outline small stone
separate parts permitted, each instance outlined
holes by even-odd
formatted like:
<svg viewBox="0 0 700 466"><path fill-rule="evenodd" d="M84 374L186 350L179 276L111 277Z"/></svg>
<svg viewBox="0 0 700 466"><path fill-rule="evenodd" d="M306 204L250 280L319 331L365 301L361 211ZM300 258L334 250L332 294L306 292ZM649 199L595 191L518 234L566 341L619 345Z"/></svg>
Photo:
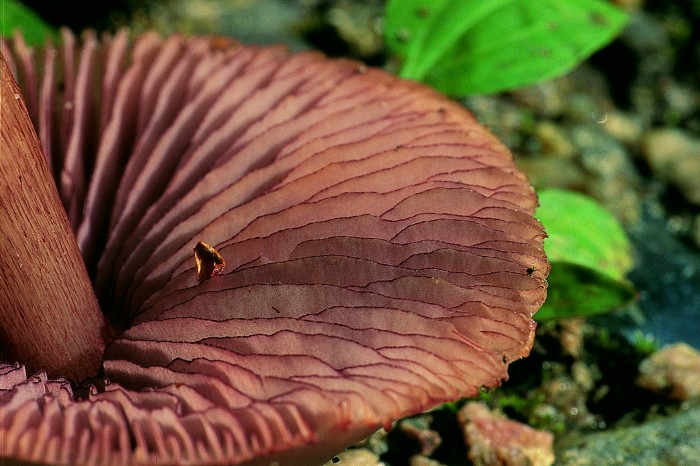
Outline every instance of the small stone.
<svg viewBox="0 0 700 466"><path fill-rule="evenodd" d="M361 448L354 448L343 451L323 465L326 466L384 466L384 463L380 460L378 456L368 450Z"/></svg>
<svg viewBox="0 0 700 466"><path fill-rule="evenodd" d="M430 456L440 445L442 441L439 433L429 428L428 419L421 419L421 417L406 419L400 422L397 428L408 437L415 441L420 447L419 454L426 456Z"/></svg>
<svg viewBox="0 0 700 466"><path fill-rule="evenodd" d="M379 25L379 21L375 15L376 11L366 6L356 6L351 2L339 2L338 5L329 9L327 15L327 20L336 30L339 36L351 47L352 51L360 56L367 57L377 54L382 49L383 39Z"/></svg>
<svg viewBox="0 0 700 466"><path fill-rule="evenodd" d="M377 431L368 438L362 441L357 445L366 449L374 453L375 455L380 456L388 452L388 445L387 438L388 434L386 430L382 429L378 429Z"/></svg>
<svg viewBox="0 0 700 466"><path fill-rule="evenodd" d="M570 355L576 359L580 357L581 351L583 347L583 336L585 321L585 319L581 317L576 317L572 318L559 320L559 338L563 354Z"/></svg>
<svg viewBox="0 0 700 466"><path fill-rule="evenodd" d="M409 461L409 466L445 466L440 461L434 460L422 455L417 455L410 456Z"/></svg>
<svg viewBox="0 0 700 466"><path fill-rule="evenodd" d="M637 195L631 187L637 186L640 181L638 172L632 163L623 143L612 136L599 124L586 123L574 126L571 130L572 141L580 153L580 161L588 176L585 191L602 202L605 208L609 210L619 219L627 223L632 223L638 218L639 210L639 200Z"/></svg>
<svg viewBox="0 0 700 466"><path fill-rule="evenodd" d="M692 137L684 131L677 129L660 129L650 131L644 135L642 142L642 151L651 168L662 178L675 185L684 195L687 200L695 204L700 205L700 160L700 139Z"/></svg>
<svg viewBox="0 0 700 466"><path fill-rule="evenodd" d="M593 372L586 364L581 361L575 361L571 367L571 371L572 377L579 387L586 393L590 392L595 386L595 382Z"/></svg>
<svg viewBox="0 0 700 466"><path fill-rule="evenodd" d="M512 94L515 101L541 115L550 118L552 118L560 115L565 105L560 87L561 83L556 80L551 80L513 90Z"/></svg>
<svg viewBox="0 0 700 466"><path fill-rule="evenodd" d="M672 54L670 53L672 45L667 31L664 27L662 22L658 21L653 15L645 11L637 11L633 16L629 24L622 33L621 38L628 47L638 54L643 63L639 66L646 65L641 71L648 74L643 77L650 77L671 64Z"/></svg>
<svg viewBox="0 0 700 466"><path fill-rule="evenodd" d="M598 107L598 103L590 95L578 93L574 93L568 98L565 110L565 119L581 124L587 124L593 122L597 122L603 113Z"/></svg>
<svg viewBox="0 0 700 466"><path fill-rule="evenodd" d="M574 127L572 131L572 139L581 152L581 161L583 165L588 171L596 176L605 176L610 178L629 177L632 170L625 149L622 144L601 130L595 125L585 124Z"/></svg>
<svg viewBox="0 0 700 466"><path fill-rule="evenodd" d="M534 125L532 112L506 99L493 96L471 96L464 99L463 103L475 116L480 123L488 128L506 145L511 148L523 146Z"/></svg>
<svg viewBox="0 0 700 466"><path fill-rule="evenodd" d="M549 121L542 121L536 125L534 133L540 144L544 154L567 158L572 158L575 154L575 149L565 132L557 125Z"/></svg>
<svg viewBox="0 0 700 466"><path fill-rule="evenodd" d="M636 381L637 385L647 389L664 395L672 399L684 401L700 396L700 352L685 343L678 343L666 346L643 361L640 365L639 370L640 374Z"/></svg>
<svg viewBox="0 0 700 466"><path fill-rule="evenodd" d="M585 389L571 376L567 374L562 374L543 383L541 389L545 402L551 405L563 414L563 418L567 426L577 426L581 428L591 425L596 419L587 408L586 403L590 389Z"/></svg>
<svg viewBox="0 0 700 466"><path fill-rule="evenodd" d="M468 448L468 457L476 466L493 466L497 465L512 466L548 466L554 463L553 442L553 435L548 432L534 429L526 425L493 413L481 403L475 402L469 402L458 412L458 419L463 429L465 438Z"/></svg>
<svg viewBox="0 0 700 466"><path fill-rule="evenodd" d="M670 79L666 79L661 82L661 91L668 108L667 112L669 112L677 118L688 118L697 112L698 108L698 102L700 99L696 90L692 88L684 86Z"/></svg>
<svg viewBox="0 0 700 466"><path fill-rule="evenodd" d="M643 130L643 126L641 120L636 116L630 115L617 110L613 110L608 112L605 120L602 124L606 132L617 140L627 144L635 143L641 137Z"/></svg>

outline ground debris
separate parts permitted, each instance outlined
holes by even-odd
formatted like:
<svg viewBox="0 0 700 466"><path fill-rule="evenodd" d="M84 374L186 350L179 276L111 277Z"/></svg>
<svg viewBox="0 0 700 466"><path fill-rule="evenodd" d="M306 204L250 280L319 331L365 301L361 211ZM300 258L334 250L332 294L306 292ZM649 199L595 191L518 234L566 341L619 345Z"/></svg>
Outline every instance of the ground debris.
<svg viewBox="0 0 700 466"><path fill-rule="evenodd" d="M493 466L497 465L510 466L548 466L554 463L554 454L552 449L553 437L551 433L535 429L492 412L484 405L478 402L469 402L459 411L458 416L459 421L462 426L468 448L468 457L476 466Z"/></svg>
<svg viewBox="0 0 700 466"><path fill-rule="evenodd" d="M638 377L636 381L637 385L675 400L683 401L700 396L700 352L685 343L676 343L663 348L646 359L640 364Z"/></svg>

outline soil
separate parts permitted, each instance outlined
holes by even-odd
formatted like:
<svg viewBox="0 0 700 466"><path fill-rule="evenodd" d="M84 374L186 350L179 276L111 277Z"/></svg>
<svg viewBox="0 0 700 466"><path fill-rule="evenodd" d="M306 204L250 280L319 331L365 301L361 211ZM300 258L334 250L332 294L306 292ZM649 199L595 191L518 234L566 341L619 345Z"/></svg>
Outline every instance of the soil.
<svg viewBox="0 0 700 466"><path fill-rule="evenodd" d="M510 147L520 165L536 188L559 187L586 193L600 202L621 221L634 243L636 266L629 276L639 292L639 299L628 307L592 320L577 319L540 324L531 357L512 363L509 380L497 389L480 394L480 401L515 420L555 433L556 464L700 464L700 401L675 401L635 385L641 361L665 344L682 341L700 349L700 135L700 29L691 27L700 20L700 1L617 0L630 14L631 22L620 37L565 77L495 96L472 96L462 102ZM381 37L382 0L269 0L232 2L192 0L133 2L114 2L114 9L85 25L128 25L135 30L155 27L165 34L177 29L183 32L230 35L249 43L287 43L292 49L317 48L332 56L352 56L375 66L389 65ZM357 447L354 453L341 456L328 464L445 465L469 465L462 431L456 415L464 400L397 423L390 433L380 432Z"/></svg>

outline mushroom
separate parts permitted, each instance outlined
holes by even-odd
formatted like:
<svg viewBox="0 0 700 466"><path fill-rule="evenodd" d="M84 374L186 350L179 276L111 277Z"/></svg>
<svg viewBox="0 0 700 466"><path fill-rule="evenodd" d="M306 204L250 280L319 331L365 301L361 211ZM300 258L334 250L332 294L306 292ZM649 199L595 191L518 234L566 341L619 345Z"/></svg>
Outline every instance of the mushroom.
<svg viewBox="0 0 700 466"><path fill-rule="evenodd" d="M537 199L504 146L459 105L425 87L348 60L331 60L311 51L291 56L282 47L260 48L209 38L143 34L131 45L124 30L100 41L90 32L80 42L64 30L61 46L31 50L18 38L2 45L2 52L24 92L28 113L23 107L6 69L2 76L2 233L10 247L2 251L2 346L7 362L0 369L0 455L18 461L81 464L317 464L397 419L498 384L507 377L507 364L528 354L534 335L533 315L545 298L548 265L542 246L544 231L532 215ZM58 362L76 351L90 356L75 368ZM42 314L69 324L40 326ZM67 331L79 333L78 343L61 341ZM21 320L27 309L37 310L34 322ZM42 140L37 143L26 115L30 115ZM18 197L26 199L6 216ZM61 249L45 238L50 232Z"/></svg>

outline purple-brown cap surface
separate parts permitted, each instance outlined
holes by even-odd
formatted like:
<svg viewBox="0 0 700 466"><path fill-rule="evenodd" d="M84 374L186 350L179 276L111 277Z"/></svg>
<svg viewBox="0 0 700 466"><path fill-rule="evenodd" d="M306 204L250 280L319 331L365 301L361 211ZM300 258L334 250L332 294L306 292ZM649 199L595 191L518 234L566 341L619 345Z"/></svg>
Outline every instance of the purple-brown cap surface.
<svg viewBox="0 0 700 466"><path fill-rule="evenodd" d="M317 464L395 420L500 383L510 362L528 354L536 327L531 317L545 299L548 264L541 245L545 234L533 215L537 198L505 148L462 107L429 89L348 60L330 60L313 51L290 56L282 47L260 48L196 37L142 35L131 45L125 32L100 40L88 33L80 42L65 32L60 46L31 51L19 40L3 44L3 54L18 80L104 313L122 332L108 344L103 358L104 383L79 400L68 382L41 374L27 378L22 365L0 365L0 451L5 458L70 464ZM192 250L202 240L226 263L209 278L199 276Z"/></svg>

